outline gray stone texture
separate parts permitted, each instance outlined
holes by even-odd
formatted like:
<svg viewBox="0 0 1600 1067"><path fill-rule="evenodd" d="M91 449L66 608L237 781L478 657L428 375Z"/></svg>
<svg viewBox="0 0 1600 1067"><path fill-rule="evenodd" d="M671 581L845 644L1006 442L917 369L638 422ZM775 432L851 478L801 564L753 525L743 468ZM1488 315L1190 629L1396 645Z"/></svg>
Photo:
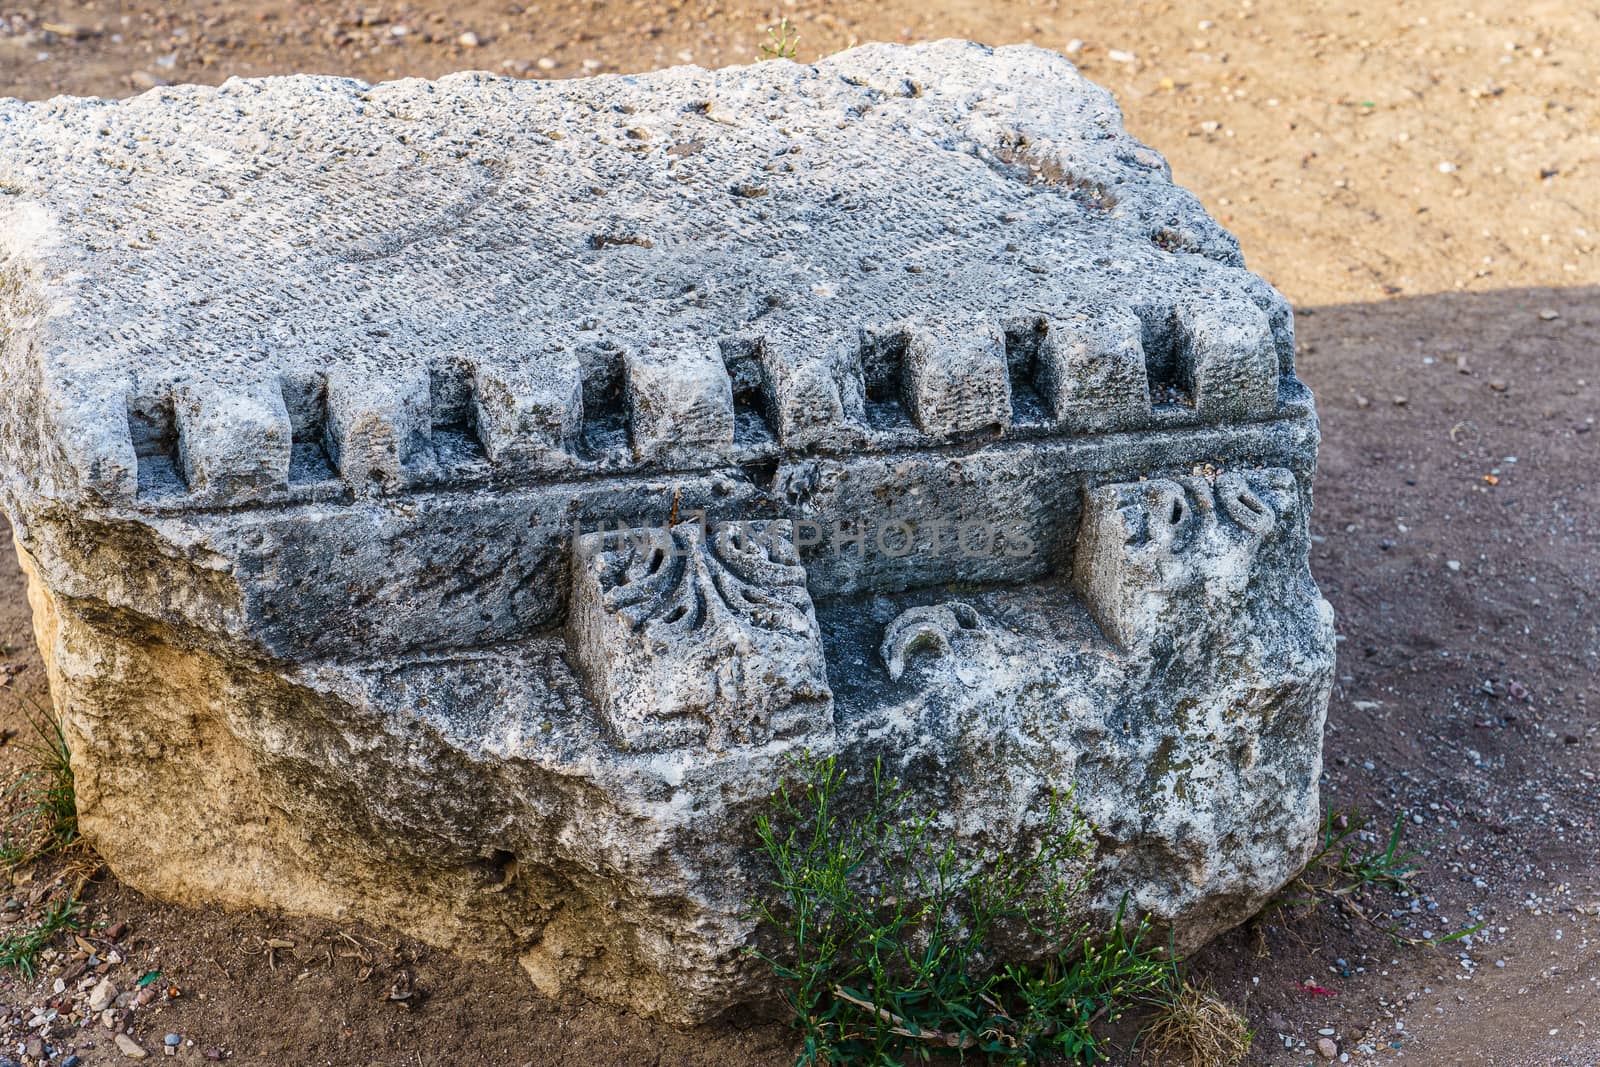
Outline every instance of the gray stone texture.
<svg viewBox="0 0 1600 1067"><path fill-rule="evenodd" d="M1026 847L1057 792L1068 788L1097 828L1091 912L1106 921L1124 898L1190 946L1245 918L1295 873L1315 838L1321 731L1333 666L1332 618L1306 567L1317 419L1295 371L1292 313L1152 151L1125 134L1111 97L1048 51L947 43L859 48L822 61L542 83L468 74L379 85L304 76L158 89L128 101L0 102L0 481L77 769L83 831L128 883L163 897L373 919L472 955L518 958L543 990L579 991L677 1022L700 1021L762 993L745 905L763 883L751 822L798 751L890 766L972 855Z"/></svg>

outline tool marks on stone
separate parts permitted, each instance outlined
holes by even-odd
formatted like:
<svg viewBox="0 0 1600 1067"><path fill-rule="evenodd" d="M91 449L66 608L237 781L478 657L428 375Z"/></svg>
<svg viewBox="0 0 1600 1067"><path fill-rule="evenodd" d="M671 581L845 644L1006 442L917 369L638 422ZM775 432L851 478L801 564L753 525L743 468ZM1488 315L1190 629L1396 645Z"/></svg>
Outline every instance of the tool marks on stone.
<svg viewBox="0 0 1600 1067"><path fill-rule="evenodd" d="M369 86L338 78L238 81L115 102L7 103L0 133L1 214L18 229L68 235L11 249L0 268L30 277L30 294L0 292L42 377L71 381L84 402L61 420L75 455L104 457L97 492L170 510L288 503L333 492L365 497L605 474L701 470L806 454L938 447L975 438L1091 434L1301 414L1286 303L1242 268L1235 243L1170 176L1159 155L1126 135L1112 100L1058 55L947 42L915 49L871 45L809 67L786 63L544 84L471 75ZM71 298L71 329L42 328L34 289ZM171 401L174 426L130 425L117 412L129 406L153 418ZM62 143L98 146L69 168L58 165ZM122 472L136 430L144 474ZM177 460L155 445L177 433ZM290 409L286 464L280 405ZM345 484L327 489L325 465Z"/></svg>

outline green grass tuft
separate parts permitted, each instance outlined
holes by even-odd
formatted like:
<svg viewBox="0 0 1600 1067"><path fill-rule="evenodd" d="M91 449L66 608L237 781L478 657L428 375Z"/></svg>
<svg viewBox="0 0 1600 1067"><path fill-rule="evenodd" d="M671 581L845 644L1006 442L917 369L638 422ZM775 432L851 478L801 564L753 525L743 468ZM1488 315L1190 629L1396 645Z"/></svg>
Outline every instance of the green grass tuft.
<svg viewBox="0 0 1600 1067"><path fill-rule="evenodd" d="M71 898L48 907L38 923L24 929L11 931L0 937L0 968L9 968L17 971L28 981L35 975L38 956L60 932L80 929L79 914L83 906Z"/></svg>
<svg viewBox="0 0 1600 1067"><path fill-rule="evenodd" d="M800 34L794 25L785 16L776 25L766 29L768 40L760 46L761 58L795 60Z"/></svg>
<svg viewBox="0 0 1600 1067"><path fill-rule="evenodd" d="M801 787L780 787L756 825L762 849L775 871L768 898L752 905L768 949L757 952L780 980L802 1042L797 1067L898 1064L942 1051L977 1055L1005 1064L1032 1064L1050 1056L1093 1062L1103 1051L1091 1027L1133 1005L1163 1001L1180 988L1175 961L1145 946L1147 925L1117 920L1107 932L1092 931L1073 916L1082 915L1092 846L1088 827L1065 798L1053 803L1038 831L1038 845L1028 852L967 860L927 814L907 813L907 792L876 767L869 781L846 798L846 773L832 759L800 761ZM1004 946L1020 936L1065 947L1040 965L1006 963Z"/></svg>
<svg viewBox="0 0 1600 1067"><path fill-rule="evenodd" d="M0 867L10 871L44 857L64 852L79 840L74 779L69 746L59 721L51 711L26 700L20 706L34 737L20 746L27 756L28 768L5 790L4 798L9 811L0 827Z"/></svg>
<svg viewBox="0 0 1600 1067"><path fill-rule="evenodd" d="M1279 909L1315 907L1320 901L1332 900L1360 919L1380 930L1398 944L1437 946L1466 937L1483 928L1483 922L1439 937L1423 939L1403 935L1397 927L1379 924L1355 900L1363 890L1378 888L1406 896L1415 892L1411 883L1421 869L1422 854L1404 843L1405 812L1398 813L1386 837L1380 837L1371 830L1371 819L1355 809L1327 811L1322 822L1319 850L1312 856L1304 871L1275 903Z"/></svg>
<svg viewBox="0 0 1600 1067"><path fill-rule="evenodd" d="M1331 892L1343 894L1368 886L1382 886L1398 892L1409 891L1409 882L1420 870L1421 854L1403 845L1404 811L1397 815L1383 848L1364 840L1371 821L1367 817L1352 809L1344 812L1332 811L1324 817L1321 833L1321 846L1308 865L1308 869L1319 870L1332 877Z"/></svg>

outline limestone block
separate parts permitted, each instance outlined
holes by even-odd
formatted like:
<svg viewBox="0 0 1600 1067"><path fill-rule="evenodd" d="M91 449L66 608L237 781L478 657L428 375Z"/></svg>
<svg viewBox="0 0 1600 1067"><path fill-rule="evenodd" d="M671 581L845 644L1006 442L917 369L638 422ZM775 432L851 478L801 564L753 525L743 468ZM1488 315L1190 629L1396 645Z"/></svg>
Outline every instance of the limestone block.
<svg viewBox="0 0 1600 1067"><path fill-rule="evenodd" d="M139 465L132 434L129 387L119 385L104 393L87 395L75 384L40 385L37 410L38 426L28 426L23 411L13 423L15 447L26 447L34 442L53 441L63 460L59 469L37 471L40 481L75 487L99 503L130 503L138 493Z"/></svg>
<svg viewBox="0 0 1600 1067"><path fill-rule="evenodd" d="M431 430L431 380L426 368L413 366L393 376L359 369L339 369L329 374L326 387L327 419L327 451L343 479L359 493L381 486L393 486L405 483L408 469L427 455Z"/></svg>
<svg viewBox="0 0 1600 1067"><path fill-rule="evenodd" d="M540 462L570 448L581 432L583 415L581 369L575 352L557 347L536 359L482 357L474 364L474 411L478 434L491 462Z"/></svg>
<svg viewBox="0 0 1600 1067"><path fill-rule="evenodd" d="M1181 304L1177 311L1177 326L1182 331L1196 407L1202 418L1212 421L1235 420L1265 417L1275 412L1278 400L1278 357L1267 315L1255 303L1242 298Z"/></svg>
<svg viewBox="0 0 1600 1067"><path fill-rule="evenodd" d="M291 425L281 390L275 381L253 383L252 389L236 391L202 386L182 390L175 403L178 446L184 479L191 490L215 499L227 500L249 495L254 490L280 489L287 487L291 454Z"/></svg>
<svg viewBox="0 0 1600 1067"><path fill-rule="evenodd" d="M667 344L654 344L625 354L627 403L631 438L635 454L653 459L730 450L734 440L734 417L731 381L717 349L703 344Z"/></svg>
<svg viewBox="0 0 1600 1067"><path fill-rule="evenodd" d="M163 88L126 100L0 101L0 495L28 573L36 629L74 757L82 831L128 885L183 902L267 907L386 924L471 956L520 961L535 983L681 1023L705 1021L767 994L747 905L766 886L752 821L799 751L835 756L857 777L881 763L967 858L1029 849L1049 799L1071 789L1098 830L1084 923L1109 923L1124 900L1188 948L1246 918L1293 876L1317 837L1321 726L1333 673L1333 623L1306 565L1319 424L1294 367L1292 311L1152 151L1125 133L1112 97L1049 51L952 42L861 47L820 61L535 83L477 73L376 85L314 76ZM1032 933L1012 946L1023 956L1056 948Z"/></svg>
<svg viewBox="0 0 1600 1067"><path fill-rule="evenodd" d="M920 430L936 438L985 430L1003 431L1011 422L1011 405L1004 333L995 322L979 318L970 321L944 322L913 327L906 334L902 392L910 416Z"/></svg>
<svg viewBox="0 0 1600 1067"><path fill-rule="evenodd" d="M1056 419L1065 427L1078 432L1098 432L1134 429L1149 425L1151 407L1140 318L1129 308L1113 306L1081 309L1052 316L1040 344L1034 381Z"/></svg>
<svg viewBox="0 0 1600 1067"><path fill-rule="evenodd" d="M861 439L854 427L865 403L860 375L849 370L858 345L848 332L803 323L764 333L759 341L778 438L787 448L796 451L851 445Z"/></svg>

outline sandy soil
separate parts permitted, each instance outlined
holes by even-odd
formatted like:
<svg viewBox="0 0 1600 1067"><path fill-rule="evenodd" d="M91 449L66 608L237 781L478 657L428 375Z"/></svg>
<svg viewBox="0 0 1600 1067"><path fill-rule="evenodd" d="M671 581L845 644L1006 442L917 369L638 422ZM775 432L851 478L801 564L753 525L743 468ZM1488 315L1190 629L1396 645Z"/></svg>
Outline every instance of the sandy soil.
<svg viewBox="0 0 1600 1067"><path fill-rule="evenodd" d="M1326 434L1315 516L1315 571L1339 614L1342 663L1327 736L1326 802L1405 820L1428 859L1415 902L1369 898L1416 937L1486 922L1479 936L1446 949L1400 948L1346 912L1254 922L1200 953L1193 964L1258 1027L1254 1064L1313 1063L1312 1045L1326 1029L1352 1062L1550 1067L1600 1064L1600 612L1600 470L1594 426L1600 390L1600 112L1600 11L1574 1L1467 10L1439 0L1356 3L1167 2L1089 5L961 0L790 3L779 7L677 0L363 5L265 2L47 4L13 9L0 0L0 92L36 99L61 92L124 95L153 84L294 71L334 72L372 79L476 68L534 78L749 60L780 13L798 25L802 61L863 40L958 36L1063 49L1120 98L1131 130L1166 153L1176 172L1242 240L1249 261L1298 307L1302 373L1317 391ZM135 1029L152 1049L169 1029L195 1041L177 1059L201 1063L208 1046L250 1064L784 1064L793 1057L786 1030L756 1018L691 1033L664 1030L612 1009L539 999L515 970L480 967L376 932L273 916L176 910L103 878L93 890L94 915L128 923L121 972L157 971L182 994L144 1008ZM43 695L19 578L10 561L0 566L0 651L15 693ZM10 1053L50 986L0 976L0 1056ZM87 1063L121 1062L102 1029L50 1044L77 1047ZM28 903L50 889L48 869L7 892ZM386 998L396 980L418 989L408 1008ZM0 749L0 777L16 774L15 745ZM16 713L0 698L0 726L16 726Z"/></svg>

